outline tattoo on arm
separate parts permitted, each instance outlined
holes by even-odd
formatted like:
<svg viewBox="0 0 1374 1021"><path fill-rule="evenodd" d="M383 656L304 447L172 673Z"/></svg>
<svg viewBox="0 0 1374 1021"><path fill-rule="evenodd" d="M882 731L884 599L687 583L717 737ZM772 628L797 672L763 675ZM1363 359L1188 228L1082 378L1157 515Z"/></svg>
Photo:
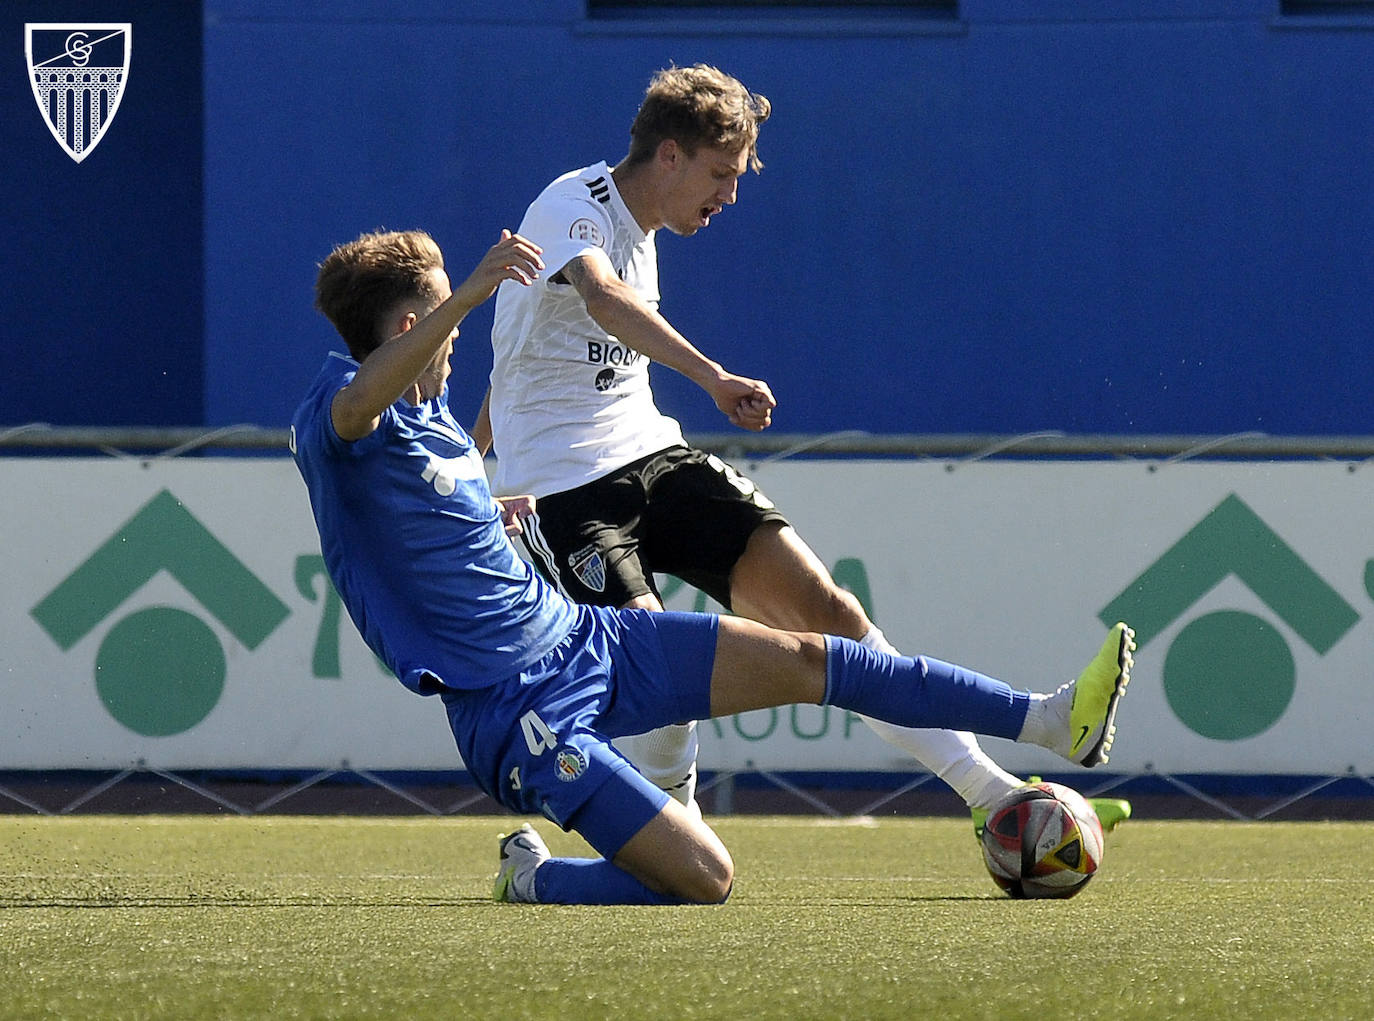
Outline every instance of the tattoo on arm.
<svg viewBox="0 0 1374 1021"><path fill-rule="evenodd" d="M552 282L570 284L579 290L582 283L586 278L587 272L586 267L582 258L577 258L568 264L552 278Z"/></svg>

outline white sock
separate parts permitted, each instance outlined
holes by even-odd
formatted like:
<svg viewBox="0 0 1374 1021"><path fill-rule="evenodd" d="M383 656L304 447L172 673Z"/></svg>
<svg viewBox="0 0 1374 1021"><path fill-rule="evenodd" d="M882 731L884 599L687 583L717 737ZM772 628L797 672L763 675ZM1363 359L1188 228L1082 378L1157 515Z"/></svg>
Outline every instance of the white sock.
<svg viewBox="0 0 1374 1021"><path fill-rule="evenodd" d="M973 808L988 808L1007 792L1023 785L1021 780L1001 769L983 750L972 733L933 729L900 727L886 722L863 717L870 728L888 743L905 751L948 784ZM901 655L875 625L859 642L865 647L892 655Z"/></svg>
<svg viewBox="0 0 1374 1021"><path fill-rule="evenodd" d="M665 726L644 734L619 739L616 744L631 762L652 782L699 816L700 810L694 797L697 780L696 762L699 746L696 721L685 724Z"/></svg>
<svg viewBox="0 0 1374 1021"><path fill-rule="evenodd" d="M1025 720L1016 741L1045 747L1066 756L1069 742L1072 695L1071 688L1066 685L1053 694L1032 693Z"/></svg>

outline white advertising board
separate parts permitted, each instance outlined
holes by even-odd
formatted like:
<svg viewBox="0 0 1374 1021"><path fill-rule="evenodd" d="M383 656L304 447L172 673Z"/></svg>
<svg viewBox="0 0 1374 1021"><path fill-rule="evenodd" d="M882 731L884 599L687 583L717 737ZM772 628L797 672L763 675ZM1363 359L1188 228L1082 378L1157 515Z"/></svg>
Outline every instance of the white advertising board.
<svg viewBox="0 0 1374 1021"><path fill-rule="evenodd" d="M775 501L900 649L964 663L1021 686L1050 690L1073 675L1097 648L1105 623L1123 616L1141 632L1137 665L1109 769L1115 772L1374 773L1370 574L1365 537L1374 535L1374 479L1369 470L1337 463L937 462L810 461L739 466ZM407 693L364 648L325 580L303 487L288 460L210 458L145 462L102 459L0 461L5 580L0 592L0 769L98 768L287 768L452 769L460 766L440 703ZM841 709L787 708L702 724L704 769L914 770L918 767ZM991 739L986 745L1002 765L1019 772L1064 770L1062 762L1045 752ZM701 594L664 579L666 603L674 609L710 608Z"/></svg>
<svg viewBox="0 0 1374 1021"><path fill-rule="evenodd" d="M1121 772L1338 774L1373 770L1374 678L1370 556L1374 548L1374 473L1338 463L1147 463L1118 462L840 463L740 465L788 515L837 576L866 585L869 613L901 651L952 660L1026 687L1049 689L1074 675L1094 652L1106 624L1124 618L1140 632L1133 682L1121 710L1119 735L1108 769ZM703 761L735 768L902 769L904 757L842 711L802 707L703 724ZM1064 770L1062 760L1040 750L988 738L983 743L1004 767L1021 772ZM676 609L695 601L685 591L672 601Z"/></svg>
<svg viewBox="0 0 1374 1021"><path fill-rule="evenodd" d="M441 704L407 693L364 647L326 581L303 483L289 459L212 459L175 461L56 460L0 462L0 498L6 535L6 584L0 587L0 615L6 637L0 656L1 768L120 768L141 762L156 768L336 767L344 760L362 767L452 769L460 765Z"/></svg>

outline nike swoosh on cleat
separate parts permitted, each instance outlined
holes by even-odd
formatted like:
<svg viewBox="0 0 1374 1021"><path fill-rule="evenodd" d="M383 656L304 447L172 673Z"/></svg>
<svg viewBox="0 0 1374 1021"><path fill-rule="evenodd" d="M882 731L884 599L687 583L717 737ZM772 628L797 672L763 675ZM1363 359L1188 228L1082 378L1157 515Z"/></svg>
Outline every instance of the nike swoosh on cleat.
<svg viewBox="0 0 1374 1021"><path fill-rule="evenodd" d="M1071 751L1077 751L1090 732L1091 728L1090 726L1083 726L1082 731L1079 736L1075 741L1072 747Z"/></svg>

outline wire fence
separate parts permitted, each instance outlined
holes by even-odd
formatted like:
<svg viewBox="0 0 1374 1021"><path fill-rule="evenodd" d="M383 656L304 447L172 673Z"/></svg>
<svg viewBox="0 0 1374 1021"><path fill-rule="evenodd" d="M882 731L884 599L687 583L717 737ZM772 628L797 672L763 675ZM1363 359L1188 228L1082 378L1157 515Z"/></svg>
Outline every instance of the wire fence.
<svg viewBox="0 0 1374 1021"><path fill-rule="evenodd" d="M289 812L358 812L442 815L504 812L461 772L388 774L345 763L296 775L258 771L169 771L138 762L123 769L88 773L73 771L10 771L0 775L0 812L63 815L81 812L209 811L243 815ZM1021 434L881 434L847 430L822 435L718 433L692 434L693 445L730 459L764 463L799 457L936 459L955 465L999 458L1034 459L1082 458L1147 460L1168 464L1197 459L1339 461L1354 467L1374 457L1374 436L1273 436L1255 431L1224 435L1076 435L1051 430ZM1332 776L1178 776L1149 769L1136 774L1093 775L1089 796L1125 796L1152 805L1151 815L1206 815L1241 820L1280 818L1374 818L1374 779L1351 770ZM806 812L831 817L867 816L882 813L939 814L961 811L961 805L933 774L918 772L861 776L752 770L704 772L698 794L706 811L719 815L756 811ZM201 455L288 454L288 430L247 424L218 427L73 427L30 423L0 428L0 456L102 456L149 461Z"/></svg>
<svg viewBox="0 0 1374 1021"><path fill-rule="evenodd" d="M9 771L0 775L0 814L30 814L53 817L77 814L218 814L248 816L265 814L450 816L470 814L507 814L505 809L477 788L469 775L460 771L389 773L340 762L336 767L291 774L274 771L172 771L137 762L123 769L102 771ZM1136 774L1047 775L1043 777L1073 786L1089 797L1130 798L1139 818L1211 818L1243 821L1345 819L1374 820L1374 778L1351 771L1331 776L1272 776L1176 775L1150 770ZM866 774L754 771L703 771L696 795L706 815L801 814L850 819L894 815L962 815L964 804L933 774L925 772Z"/></svg>

